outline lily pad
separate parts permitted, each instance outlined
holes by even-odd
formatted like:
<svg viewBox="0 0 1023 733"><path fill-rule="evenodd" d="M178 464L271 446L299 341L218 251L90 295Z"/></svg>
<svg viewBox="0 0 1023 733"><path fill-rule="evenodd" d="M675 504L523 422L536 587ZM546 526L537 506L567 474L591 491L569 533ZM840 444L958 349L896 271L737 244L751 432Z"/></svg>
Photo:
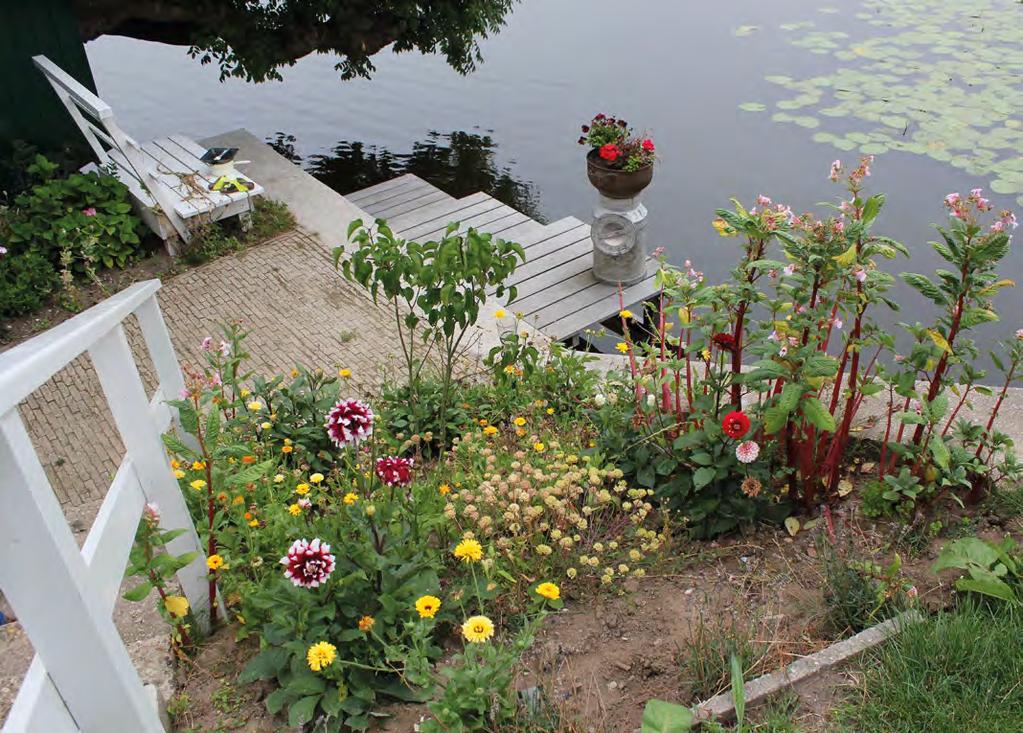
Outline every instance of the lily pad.
<svg viewBox="0 0 1023 733"><path fill-rule="evenodd" d="M738 37L743 37L748 36L754 33L759 30L759 27L755 25L744 25L735 29L734 35Z"/></svg>
<svg viewBox="0 0 1023 733"><path fill-rule="evenodd" d="M748 112L762 112L767 109L766 105L758 102L746 102L739 105L739 109Z"/></svg>

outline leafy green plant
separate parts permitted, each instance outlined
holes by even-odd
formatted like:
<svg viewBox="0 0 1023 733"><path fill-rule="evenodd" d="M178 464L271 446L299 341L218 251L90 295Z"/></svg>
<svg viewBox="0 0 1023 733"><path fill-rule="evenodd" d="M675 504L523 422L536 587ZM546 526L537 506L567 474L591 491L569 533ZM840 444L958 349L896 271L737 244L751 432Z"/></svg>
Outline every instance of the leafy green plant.
<svg viewBox="0 0 1023 733"><path fill-rule="evenodd" d="M491 290L496 298L515 299L515 287L505 288L503 282L525 258L523 247L471 228L458 234L459 223L450 223L441 239L422 243L406 241L395 236L384 220L377 220L375 228L367 228L361 220L354 220L348 228L348 237L358 248L348 256L343 246L334 249L334 261L346 278L358 283L368 290L375 300L381 295L392 304L406 366L408 384L414 387L412 394L414 403L422 370L430 353L436 350L442 387L440 415L446 415L451 401L451 387L455 365L469 345L465 340ZM442 422L441 442L446 443L448 426Z"/></svg>
<svg viewBox="0 0 1023 733"><path fill-rule="evenodd" d="M702 615L691 625L688 642L680 647L678 659L682 687L694 700L705 700L721 692L726 687L733 672L731 667L733 658L745 659L748 666L742 672L755 675L761 672L769 650L767 645L756 640L754 632L738 614L730 614L705 619Z"/></svg>
<svg viewBox="0 0 1023 733"><path fill-rule="evenodd" d="M1015 605L1023 605L1023 562L1011 537L1007 536L999 544L976 537L961 538L944 548L932 568L933 573L953 568L965 570L969 576L957 579L955 585L958 591L977 593Z"/></svg>
<svg viewBox="0 0 1023 733"><path fill-rule="evenodd" d="M33 312L43 305L50 294L56 290L59 283L56 271L51 263L42 253L34 251L26 251L19 254L10 253L0 254L0 317L14 317Z"/></svg>
<svg viewBox="0 0 1023 733"><path fill-rule="evenodd" d="M74 273L86 273L93 269L123 267L140 251L140 221L133 213L126 186L115 177L104 173L74 173L66 177L57 176L58 166L38 154L27 172L34 184L15 198L9 219L11 248L13 252L33 250L44 254L54 266L62 264Z"/></svg>
<svg viewBox="0 0 1023 733"><path fill-rule="evenodd" d="M904 604L909 587L902 581L901 570L902 563L899 555L895 555L891 563L884 567L874 562L850 559L848 554L830 546L822 547L825 568L824 600L827 611L824 623L835 633L858 632L896 614Z"/></svg>
<svg viewBox="0 0 1023 733"><path fill-rule="evenodd" d="M155 589L158 595L157 610L173 629L172 644L188 647L192 645L187 618L189 611L189 603L185 597L168 592L169 585L174 582L176 573L195 559L197 553L193 552L175 556L166 554L166 544L187 530L161 530L159 508L154 504L146 504L129 558L126 577L139 577L142 581L125 593L124 598L130 601L142 601Z"/></svg>

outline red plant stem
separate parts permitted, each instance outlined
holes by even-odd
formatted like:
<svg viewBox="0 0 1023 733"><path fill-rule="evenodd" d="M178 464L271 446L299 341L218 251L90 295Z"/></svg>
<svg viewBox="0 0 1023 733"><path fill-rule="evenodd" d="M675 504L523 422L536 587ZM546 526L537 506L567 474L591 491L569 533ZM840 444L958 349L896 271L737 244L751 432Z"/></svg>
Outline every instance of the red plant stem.
<svg viewBox="0 0 1023 733"><path fill-rule="evenodd" d="M1013 377L1018 364L1014 361L1007 375L1001 391L992 411L986 426L975 456L979 459L986 440L990 435L992 428L1005 397ZM990 455L994 453L993 447Z"/></svg>
<svg viewBox="0 0 1023 733"><path fill-rule="evenodd" d="M965 403L973 386L972 384L967 384L957 404L950 415L941 433L942 438L946 435L958 414Z"/></svg>
<svg viewBox="0 0 1023 733"><path fill-rule="evenodd" d="M821 350L823 353L827 353L828 347L839 305L837 297L831 311L831 316L828 323L826 334Z"/></svg>
<svg viewBox="0 0 1023 733"><path fill-rule="evenodd" d="M828 474L827 485L829 492L834 490L839 478L839 460L845 449L856 404L859 372L860 349L858 343L862 333L862 320L865 308L862 304L863 288L862 283L857 280L856 297L857 309L854 327L846 346L847 353L852 343L857 343L857 347L853 350L847 386L849 393L847 397L839 430L834 434L828 453L822 468ZM861 245L858 241L857 254Z"/></svg>
<svg viewBox="0 0 1023 733"><path fill-rule="evenodd" d="M829 406L829 411L834 417L840 396L842 383L849 356L852 340L851 336L846 341L840 361Z"/></svg>
<svg viewBox="0 0 1023 733"><path fill-rule="evenodd" d="M894 408L894 389L889 386L889 398L886 411L886 424L884 436L880 451L880 456L878 464L878 480L882 479L885 471L884 467L887 459L887 455L888 445L890 438Z"/></svg>
<svg viewBox="0 0 1023 733"><path fill-rule="evenodd" d="M739 379L741 372L745 313L749 306L749 300L743 299L737 306L735 325L733 335L731 366L732 377L731 390L731 401L736 410L741 410L741 386ZM764 250L765 240L756 240L755 249L751 248L748 262L752 262L760 259ZM747 283L752 284L756 279L756 268L750 268L747 273Z"/></svg>
<svg viewBox="0 0 1023 733"><path fill-rule="evenodd" d="M965 304L965 284L964 289L958 297L947 339L948 350L944 350L933 375L926 398L929 403L934 400L941 388L943 376L948 364L949 354L954 347L954 343L960 327ZM924 425L916 425L912 440L914 445L919 445L924 432ZM964 262L961 269L961 282L966 281L969 264L968 257Z"/></svg>
<svg viewBox="0 0 1023 733"><path fill-rule="evenodd" d="M659 321L658 328L660 339L660 358L663 365L666 355L666 345L664 297L663 287L659 296ZM663 366L661 370L662 388L662 412L668 413L671 409L670 389L667 380L667 371Z"/></svg>

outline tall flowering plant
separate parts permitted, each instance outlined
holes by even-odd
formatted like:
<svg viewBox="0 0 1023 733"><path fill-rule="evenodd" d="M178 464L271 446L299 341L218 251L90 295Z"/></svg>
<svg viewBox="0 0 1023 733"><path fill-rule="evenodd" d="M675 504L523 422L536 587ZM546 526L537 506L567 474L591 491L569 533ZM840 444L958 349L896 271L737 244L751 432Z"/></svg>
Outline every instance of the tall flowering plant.
<svg viewBox="0 0 1023 733"><path fill-rule="evenodd" d="M589 147L600 159L602 165L608 168L631 172L652 165L656 159L656 148L653 139L645 135L636 135L625 120L598 113L589 123L581 126L582 135L578 139L579 144Z"/></svg>

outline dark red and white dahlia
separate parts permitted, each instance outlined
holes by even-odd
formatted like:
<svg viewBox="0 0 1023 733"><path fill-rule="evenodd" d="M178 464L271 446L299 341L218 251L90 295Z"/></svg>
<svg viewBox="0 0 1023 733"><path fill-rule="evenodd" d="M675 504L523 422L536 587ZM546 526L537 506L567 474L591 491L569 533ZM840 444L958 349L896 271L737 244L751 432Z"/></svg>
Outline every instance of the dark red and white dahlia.
<svg viewBox="0 0 1023 733"><path fill-rule="evenodd" d="M413 459L391 456L378 459L376 466L376 474L385 485L392 486L405 486L411 482L411 473L413 466Z"/></svg>
<svg viewBox="0 0 1023 733"><path fill-rule="evenodd" d="M370 406L360 400L352 399L345 399L338 402L327 414L325 426L328 436L338 447L343 449L352 446L356 446L372 434L375 416Z"/></svg>
<svg viewBox="0 0 1023 733"><path fill-rule="evenodd" d="M322 542L318 537L310 542L304 539L296 540L289 549L287 555L280 559L280 563L285 566L284 576L296 586L306 588L315 588L326 582L335 567L335 556L330 553L330 545Z"/></svg>

